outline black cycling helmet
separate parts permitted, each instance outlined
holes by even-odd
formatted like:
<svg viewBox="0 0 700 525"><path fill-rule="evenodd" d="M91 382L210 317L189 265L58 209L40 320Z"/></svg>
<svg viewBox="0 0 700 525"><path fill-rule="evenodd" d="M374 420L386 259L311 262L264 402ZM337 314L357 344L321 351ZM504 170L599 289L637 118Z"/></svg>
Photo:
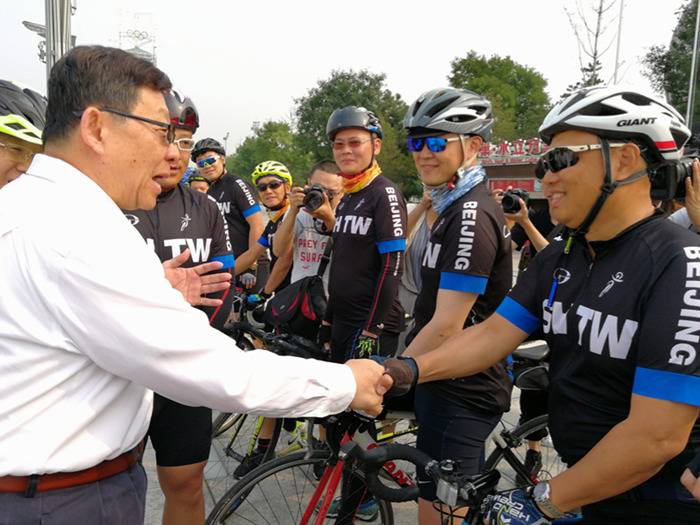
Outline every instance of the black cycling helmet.
<svg viewBox="0 0 700 525"><path fill-rule="evenodd" d="M192 151L191 158L193 162L196 162L196 158L203 153L207 151L212 151L224 156L226 155L225 150L221 144L216 140L212 138L206 138L198 141L195 145Z"/></svg>
<svg viewBox="0 0 700 525"><path fill-rule="evenodd" d="M192 100L175 89L171 89L163 92L164 96L170 115L170 122L181 128L195 132L199 126L198 112Z"/></svg>
<svg viewBox="0 0 700 525"><path fill-rule="evenodd" d="M407 129L409 138L414 137L428 136L443 133L454 133L462 135L479 135L486 143L490 139L495 121L493 115L491 102L484 97L466 89L448 88L437 88L424 93L412 104L403 120L403 126Z"/></svg>
<svg viewBox="0 0 700 525"><path fill-rule="evenodd" d="M211 185L211 181L200 175L196 174L193 173L188 176L187 181L188 185L191 185L192 182L205 182L210 185Z"/></svg>
<svg viewBox="0 0 700 525"><path fill-rule="evenodd" d="M42 145L41 136L44 128L47 99L39 93L16 82L0 80L0 132L33 144Z"/></svg>
<svg viewBox="0 0 700 525"><path fill-rule="evenodd" d="M333 141L337 133L342 130L352 128L364 129L377 134L380 139L383 138L382 126L379 120L373 112L363 107L351 106L335 110L331 115L327 123L326 132L329 140Z"/></svg>

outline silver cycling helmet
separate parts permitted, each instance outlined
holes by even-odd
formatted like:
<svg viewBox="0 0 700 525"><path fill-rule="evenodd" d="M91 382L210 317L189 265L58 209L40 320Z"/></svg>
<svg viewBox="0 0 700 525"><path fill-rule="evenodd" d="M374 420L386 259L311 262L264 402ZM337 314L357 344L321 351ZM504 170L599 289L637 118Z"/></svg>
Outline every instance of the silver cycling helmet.
<svg viewBox="0 0 700 525"><path fill-rule="evenodd" d="M569 96L554 107L546 117L539 129L542 140L549 144L555 134L568 130L580 130L589 132L601 137L614 140L632 140L642 148L642 155L648 164L670 162L680 160L680 151L690 136L690 131L685 124L682 116L669 104L652 96L620 86L595 86L580 91Z"/></svg>
<svg viewBox="0 0 700 525"><path fill-rule="evenodd" d="M410 107L403 120L403 126L407 129L409 138L424 136L439 133L455 133L463 135L479 135L486 143L490 139L495 121L493 114L491 102L484 97L466 89L450 88L436 88L423 93Z"/></svg>

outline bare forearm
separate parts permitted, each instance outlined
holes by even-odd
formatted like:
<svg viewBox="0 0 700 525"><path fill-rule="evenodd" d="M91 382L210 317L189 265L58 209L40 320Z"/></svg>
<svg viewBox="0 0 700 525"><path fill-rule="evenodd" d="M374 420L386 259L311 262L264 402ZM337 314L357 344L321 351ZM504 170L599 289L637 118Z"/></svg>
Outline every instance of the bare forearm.
<svg viewBox="0 0 700 525"><path fill-rule="evenodd" d="M293 250L294 232L294 227L299 208L292 208L291 206L276 232L274 238L273 246L272 246L274 255L278 257L283 257L289 252Z"/></svg>

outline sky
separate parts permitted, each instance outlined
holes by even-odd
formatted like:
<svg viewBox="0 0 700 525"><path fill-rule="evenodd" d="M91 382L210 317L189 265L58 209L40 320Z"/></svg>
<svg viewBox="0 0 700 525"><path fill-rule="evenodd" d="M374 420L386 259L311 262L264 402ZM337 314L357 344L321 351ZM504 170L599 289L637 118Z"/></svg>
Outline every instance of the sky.
<svg viewBox="0 0 700 525"><path fill-rule="evenodd" d="M126 33L135 29L155 36L156 64L169 75L175 87L193 99L200 113L200 128L194 138L212 137L226 143L228 154L250 134L255 122L278 120L290 122L296 99L304 96L322 80L329 79L333 70L365 70L386 75L385 87L409 104L426 90L447 85L453 59L465 57L472 50L484 56L508 56L521 65L536 69L548 82L547 93L556 102L569 86L581 79L579 46L564 8L576 15L577 3L589 12L594 0L494 0L485 3L472 0L362 0L344 1L300 0L193 0L75 0L77 7L70 23L78 45L97 44L128 48L133 46ZM668 45L677 22L677 12L688 0L625 0L619 42L618 82L649 90L649 82L642 74L641 59L653 45ZM4 53L0 54L0 78L20 81L45 94L46 66L37 59L40 37L22 26L24 20L44 24L44 0L0 0L0 17L3 21ZM618 46L620 4L618 0L606 16L610 27L604 32L603 79L612 82Z"/></svg>

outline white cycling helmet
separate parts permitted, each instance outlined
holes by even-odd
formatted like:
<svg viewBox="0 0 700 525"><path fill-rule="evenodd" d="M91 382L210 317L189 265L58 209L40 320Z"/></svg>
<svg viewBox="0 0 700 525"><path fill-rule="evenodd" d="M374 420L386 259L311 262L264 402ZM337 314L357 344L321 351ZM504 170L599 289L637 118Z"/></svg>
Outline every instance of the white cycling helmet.
<svg viewBox="0 0 700 525"><path fill-rule="evenodd" d="M490 138L495 121L492 111L492 104L484 97L466 89L450 88L437 88L425 92L412 104L403 120L403 125L408 132L408 138L444 133L454 133L462 135L479 135L486 143Z"/></svg>
<svg viewBox="0 0 700 525"><path fill-rule="evenodd" d="M690 131L685 125L683 117L670 105L649 95L620 86L595 86L580 91L569 96L554 107L546 117L539 129L540 137L549 144L555 134L568 130L583 130L608 139L631 140L643 148L642 154L648 164L671 162L680 159L680 150L691 135Z"/></svg>

